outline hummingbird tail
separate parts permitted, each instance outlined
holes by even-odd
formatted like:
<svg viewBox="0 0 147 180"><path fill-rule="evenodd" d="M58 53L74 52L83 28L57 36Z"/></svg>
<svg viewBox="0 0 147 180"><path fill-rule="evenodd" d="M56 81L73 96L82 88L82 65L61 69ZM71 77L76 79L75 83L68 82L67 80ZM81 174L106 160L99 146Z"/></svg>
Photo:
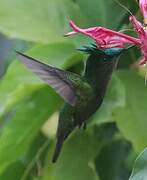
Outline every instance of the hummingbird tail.
<svg viewBox="0 0 147 180"><path fill-rule="evenodd" d="M56 162L58 158L61 151L64 140L64 138L59 138L57 141L54 153L52 161L54 164Z"/></svg>

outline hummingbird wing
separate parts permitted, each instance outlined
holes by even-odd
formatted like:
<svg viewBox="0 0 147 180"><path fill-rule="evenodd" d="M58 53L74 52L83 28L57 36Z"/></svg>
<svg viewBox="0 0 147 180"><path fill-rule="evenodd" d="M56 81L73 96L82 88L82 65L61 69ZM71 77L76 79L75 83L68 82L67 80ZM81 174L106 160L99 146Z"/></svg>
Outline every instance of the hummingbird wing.
<svg viewBox="0 0 147 180"><path fill-rule="evenodd" d="M37 60L22 53L18 52L17 51L19 59L30 69L42 79L42 80L53 88L66 102L73 106L76 104L77 97L75 92L76 90L74 86L73 82L68 79L68 75L79 76L75 74L67 71L62 70L52 66L42 63ZM80 79L80 76L79 77Z"/></svg>

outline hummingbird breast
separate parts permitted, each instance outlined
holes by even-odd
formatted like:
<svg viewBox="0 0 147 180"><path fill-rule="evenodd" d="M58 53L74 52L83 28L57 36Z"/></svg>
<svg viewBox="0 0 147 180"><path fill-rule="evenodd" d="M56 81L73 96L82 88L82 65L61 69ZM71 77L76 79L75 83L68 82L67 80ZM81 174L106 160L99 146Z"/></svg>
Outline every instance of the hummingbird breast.
<svg viewBox="0 0 147 180"><path fill-rule="evenodd" d="M104 94L100 94L99 96L95 95L94 95L88 99L90 100L87 101L87 103L81 103L77 104L77 105L74 110L73 116L77 126L80 124L84 123L87 120L98 110L101 105L103 100Z"/></svg>

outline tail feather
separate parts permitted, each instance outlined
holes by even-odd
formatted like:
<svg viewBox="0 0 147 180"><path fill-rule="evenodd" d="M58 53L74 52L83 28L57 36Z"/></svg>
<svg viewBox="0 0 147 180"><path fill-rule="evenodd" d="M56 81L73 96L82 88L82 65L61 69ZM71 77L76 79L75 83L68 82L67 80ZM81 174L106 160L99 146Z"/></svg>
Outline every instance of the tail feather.
<svg viewBox="0 0 147 180"><path fill-rule="evenodd" d="M62 148L62 146L64 142L64 138L59 138L57 141L54 153L52 161L54 164L56 162L58 158Z"/></svg>

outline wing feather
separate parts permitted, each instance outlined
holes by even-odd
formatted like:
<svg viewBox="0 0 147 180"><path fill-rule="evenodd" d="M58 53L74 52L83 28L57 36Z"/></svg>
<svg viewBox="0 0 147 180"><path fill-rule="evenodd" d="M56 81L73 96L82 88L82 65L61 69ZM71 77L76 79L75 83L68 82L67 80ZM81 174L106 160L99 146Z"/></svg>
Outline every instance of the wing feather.
<svg viewBox="0 0 147 180"><path fill-rule="evenodd" d="M73 106L75 106L77 98L74 86L72 84L68 79L67 81L67 72L43 63L37 60L22 53L18 52L17 51L19 59L30 69L36 74L46 83L52 87L65 101Z"/></svg>

